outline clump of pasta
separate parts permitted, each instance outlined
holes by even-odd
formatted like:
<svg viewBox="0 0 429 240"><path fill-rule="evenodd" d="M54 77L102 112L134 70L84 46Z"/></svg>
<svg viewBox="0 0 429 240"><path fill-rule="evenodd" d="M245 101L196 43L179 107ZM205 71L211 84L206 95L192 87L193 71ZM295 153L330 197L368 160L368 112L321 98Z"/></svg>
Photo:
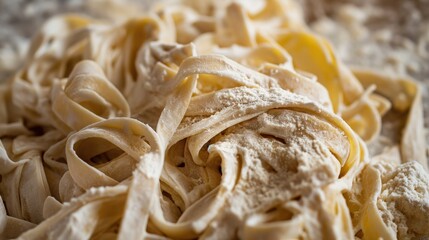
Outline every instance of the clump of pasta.
<svg viewBox="0 0 429 240"><path fill-rule="evenodd" d="M74 15L57 16L49 20L34 38L24 65L11 80L0 86L0 237L5 238L36 239L259 239L391 239L429 236L429 180L424 138L421 91L415 81L404 78L395 78L364 69L350 69L338 59L330 43L307 28L298 5L287 0L267 0L261 9L253 10L234 2L188 1L159 6L147 14L115 23ZM367 148L380 136L383 116L390 111L401 112L407 119L398 144L377 156L371 156Z"/></svg>

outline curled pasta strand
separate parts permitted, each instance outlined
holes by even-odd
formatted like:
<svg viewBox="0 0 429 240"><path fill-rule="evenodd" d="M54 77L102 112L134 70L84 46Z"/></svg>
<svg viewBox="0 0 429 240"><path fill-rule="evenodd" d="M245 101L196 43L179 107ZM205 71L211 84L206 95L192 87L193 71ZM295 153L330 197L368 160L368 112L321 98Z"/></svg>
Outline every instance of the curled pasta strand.
<svg viewBox="0 0 429 240"><path fill-rule="evenodd" d="M90 61L83 61L76 65L68 80L63 87L59 83L52 89L52 109L56 117L63 122L72 130L78 130L101 120L114 117L129 117L130 111L127 101L111 82L106 79L102 70L97 65ZM64 88L63 90L56 88Z"/></svg>
<svg viewBox="0 0 429 240"><path fill-rule="evenodd" d="M89 126L75 133L68 138L66 145L66 155L68 168L73 179L81 188L86 189L93 187L114 185L118 184L118 180L111 178L108 173L104 173L100 170L90 165L91 159L102 153L106 153L111 150L114 145L137 162L141 157L151 149L147 142L141 140L153 135L152 130L147 126L136 120L129 118L111 118L113 119L104 120ZM84 149L97 147L98 149L88 155L85 150ZM79 144L79 142L87 140L85 145ZM122 154L116 157L124 161ZM104 141L97 143L97 139L103 139ZM125 161L129 164L133 164L133 162ZM112 164L112 160L108 163ZM112 155L114 157L118 154Z"/></svg>
<svg viewBox="0 0 429 240"><path fill-rule="evenodd" d="M406 162L415 160L421 163L423 167L427 170L428 166L426 155L426 140L423 132L418 130L424 128L423 119L423 115L421 90L413 80L400 78L395 78L380 74L373 71L362 69L355 69L354 73L364 86L372 84L377 85L377 90L384 96L389 99L395 109L399 111L408 111L406 122L401 138L401 152L402 162Z"/></svg>

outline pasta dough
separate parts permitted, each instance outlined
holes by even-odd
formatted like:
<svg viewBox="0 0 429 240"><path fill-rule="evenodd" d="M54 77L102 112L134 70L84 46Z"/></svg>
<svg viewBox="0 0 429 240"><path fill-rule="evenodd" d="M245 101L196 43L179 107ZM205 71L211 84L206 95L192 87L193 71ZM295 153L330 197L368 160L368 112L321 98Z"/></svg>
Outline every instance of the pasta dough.
<svg viewBox="0 0 429 240"><path fill-rule="evenodd" d="M390 77L363 69L350 69L339 60L328 41L314 34L306 27L299 6L288 0L266 0L260 10L228 1L185 1L157 6L150 12L115 23L74 15L60 15L49 20L33 40L26 62L10 81L0 87L0 237L24 239L246 239L408 239L429 237L429 179L423 131L421 91L414 80ZM377 156L370 156L367 147L380 136L383 115L393 110L401 112L407 119L400 143Z"/></svg>

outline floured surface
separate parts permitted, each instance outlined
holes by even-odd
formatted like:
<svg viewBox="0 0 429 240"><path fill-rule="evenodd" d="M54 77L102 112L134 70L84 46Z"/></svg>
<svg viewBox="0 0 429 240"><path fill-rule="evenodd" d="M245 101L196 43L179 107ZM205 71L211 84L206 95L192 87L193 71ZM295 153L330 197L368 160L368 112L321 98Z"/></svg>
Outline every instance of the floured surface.
<svg viewBox="0 0 429 240"><path fill-rule="evenodd" d="M429 59L429 31L427 27L429 23L429 3L425 1L394 1L376 0L360 2L356 1L343 2L337 1L320 1L318 4L303 0L302 3L307 5L306 11L312 22L311 26L316 32L325 36L332 42L342 59L351 66L375 69L382 69L386 74L395 75L409 75L419 81L423 89L423 96L424 102L429 102L429 67L427 63ZM395 125L400 124L398 119L403 119L400 113L385 118L386 128L385 134L387 137L386 141L380 142L380 145L391 145L390 139L395 139L394 135L398 132ZM429 127L429 105L424 103L425 121L425 127ZM427 143L429 140L429 134L426 133ZM373 151L381 151L381 146Z"/></svg>

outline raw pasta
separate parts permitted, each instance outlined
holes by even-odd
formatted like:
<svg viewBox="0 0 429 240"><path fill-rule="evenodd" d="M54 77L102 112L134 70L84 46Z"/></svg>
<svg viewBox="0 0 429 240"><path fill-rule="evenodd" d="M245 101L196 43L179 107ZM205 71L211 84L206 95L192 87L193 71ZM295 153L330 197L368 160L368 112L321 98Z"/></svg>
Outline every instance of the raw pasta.
<svg viewBox="0 0 429 240"><path fill-rule="evenodd" d="M390 77L364 69L350 69L337 58L329 42L306 28L301 10L295 2L284 0L266 0L261 10L229 1L184 1L158 6L148 13L116 23L75 15L61 15L50 19L34 38L25 63L12 79L0 87L0 237L24 239L347 239L409 239L429 237L429 179L423 130L421 91L414 80ZM383 115L394 110L407 117L400 143L376 156L370 156L367 147L380 136Z"/></svg>

